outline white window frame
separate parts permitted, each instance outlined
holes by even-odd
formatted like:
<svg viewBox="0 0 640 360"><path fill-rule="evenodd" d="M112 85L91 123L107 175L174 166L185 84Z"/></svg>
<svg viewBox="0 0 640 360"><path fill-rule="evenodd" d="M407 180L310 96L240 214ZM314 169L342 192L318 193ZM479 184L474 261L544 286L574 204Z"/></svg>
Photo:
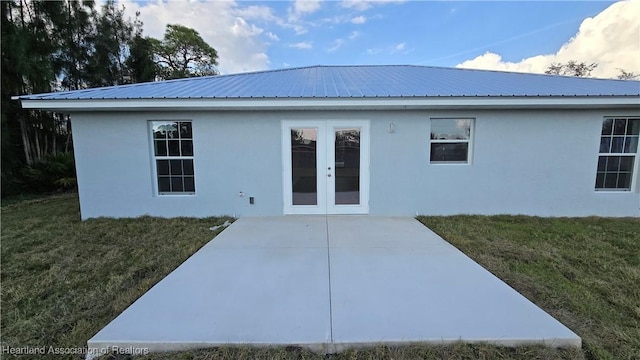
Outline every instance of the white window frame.
<svg viewBox="0 0 640 360"><path fill-rule="evenodd" d="M196 196L197 187L195 183L196 174L195 173L195 163L194 156L195 158L194 134L193 121L186 119L155 119L153 120L148 120L148 131L150 143L151 166L152 172L152 179L154 195L162 197L167 196L173 197L178 196ZM154 123L191 123L192 156L186 156L182 155L176 156L170 156L167 150L167 155L156 155L155 150L155 144L154 131L153 127ZM193 166L194 191L160 191L158 182L159 178L157 164L157 160L192 160Z"/></svg>
<svg viewBox="0 0 640 360"><path fill-rule="evenodd" d="M594 189L597 192L623 192L621 193L630 192L635 192L637 188L638 176L640 163L639 159L640 149L640 135L638 135L638 144L635 152L626 153L614 152L600 152L601 141L603 137L609 137L613 140L614 135L612 130L612 135L602 135L602 127L605 121L610 120L614 121L613 128L616 119L635 120L640 121L640 116L605 116L601 122L600 133L598 145L598 155L596 165L596 173L595 171L596 179ZM629 188L597 188L597 177L600 172L597 168L601 157L613 157L611 156L626 157L633 157L630 182L629 183ZM625 135L617 135L624 137L626 142L627 138L637 137L636 136L627 134L625 129ZM620 170L616 171L619 175ZM610 142L610 151L612 145ZM607 172L605 169L605 175Z"/></svg>
<svg viewBox="0 0 640 360"><path fill-rule="evenodd" d="M444 118L430 118L429 129L429 144L428 148L429 164L432 165L471 165L473 158L473 142L475 130L475 126L476 118L470 117L448 117ZM434 120L470 120L470 128L469 139L431 139L431 131ZM433 161L432 158L431 148L433 143L460 143L465 141L468 145L467 150L467 160L463 162L461 161Z"/></svg>

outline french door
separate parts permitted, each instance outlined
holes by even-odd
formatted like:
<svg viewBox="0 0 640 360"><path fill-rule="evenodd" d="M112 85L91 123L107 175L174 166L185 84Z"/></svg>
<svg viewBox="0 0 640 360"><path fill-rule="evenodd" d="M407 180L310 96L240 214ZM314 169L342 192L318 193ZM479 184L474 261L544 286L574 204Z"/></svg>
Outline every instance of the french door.
<svg viewBox="0 0 640 360"><path fill-rule="evenodd" d="M362 120L346 120L342 121L282 121L284 214L368 214L369 186L369 122Z"/></svg>

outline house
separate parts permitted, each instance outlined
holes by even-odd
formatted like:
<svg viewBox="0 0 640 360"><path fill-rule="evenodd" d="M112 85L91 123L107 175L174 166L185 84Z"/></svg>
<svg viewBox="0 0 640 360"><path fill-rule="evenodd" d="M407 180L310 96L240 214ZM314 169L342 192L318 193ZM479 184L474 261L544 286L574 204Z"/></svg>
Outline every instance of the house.
<svg viewBox="0 0 640 360"><path fill-rule="evenodd" d="M156 82L15 97L28 109L44 109L71 114L79 193L82 218L150 215L163 217L228 215L247 216L294 214L359 214L413 216L420 214L523 214L545 216L640 216L640 190L638 144L640 129L640 82L419 66L313 66L298 68Z"/></svg>

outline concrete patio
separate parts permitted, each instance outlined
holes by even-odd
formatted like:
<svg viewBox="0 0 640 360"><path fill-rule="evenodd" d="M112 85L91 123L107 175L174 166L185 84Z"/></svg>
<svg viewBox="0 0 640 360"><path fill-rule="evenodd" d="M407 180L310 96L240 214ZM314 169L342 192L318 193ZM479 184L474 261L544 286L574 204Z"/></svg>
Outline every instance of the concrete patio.
<svg viewBox="0 0 640 360"><path fill-rule="evenodd" d="M554 347L581 346L581 339L573 332L414 219L362 216L286 216L239 219L151 289L87 342L90 350L98 354L114 347L155 351L171 351L234 344L267 345L298 345L329 354L350 347L421 342L440 344L458 341L485 342L503 345L542 344Z"/></svg>

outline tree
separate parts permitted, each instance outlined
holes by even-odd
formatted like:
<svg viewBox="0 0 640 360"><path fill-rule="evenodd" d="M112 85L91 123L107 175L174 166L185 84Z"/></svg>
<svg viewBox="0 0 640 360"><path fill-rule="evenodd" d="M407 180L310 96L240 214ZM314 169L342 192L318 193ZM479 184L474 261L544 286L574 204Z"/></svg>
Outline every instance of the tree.
<svg viewBox="0 0 640 360"><path fill-rule="evenodd" d="M87 84L87 79L89 71L88 66L93 50L93 45L95 33L95 28L92 18L95 17L94 1L90 0L79 1L67 0L64 4L65 9L64 20L66 24L61 25L55 30L60 31L61 39L61 46L58 52L55 56L54 64L57 70L57 74L61 79L61 87L65 90L73 90L86 88Z"/></svg>
<svg viewBox="0 0 640 360"><path fill-rule="evenodd" d="M640 78L640 74L639 74L632 72L628 72L623 69L618 68L620 72L617 76L618 79L625 80L635 80L639 78Z"/></svg>
<svg viewBox="0 0 640 360"><path fill-rule="evenodd" d="M599 65L596 63L587 64L586 62L578 62L574 60L571 60L565 64L559 63L553 63L549 66L545 72L547 74L563 75L568 76L586 77L590 76L592 71Z"/></svg>
<svg viewBox="0 0 640 360"><path fill-rule="evenodd" d="M129 56L126 62L130 72L131 81L135 83L143 82L154 81L158 75L158 67L154 61L154 49L152 41L149 37L143 37L142 22L139 18L140 13L136 12L136 19L134 22L134 35L129 44Z"/></svg>
<svg viewBox="0 0 640 360"><path fill-rule="evenodd" d="M6 168L4 163L13 166L24 162L29 165L41 160L47 155L56 151L59 145L58 138L64 136L59 116L45 112L20 109L19 104L9 99L12 95L37 92L50 92L56 79L56 70L52 62L53 54L60 50L60 42L53 30L59 26L64 14L62 2L35 1L2 2L2 108L3 134L2 140L3 178L14 171ZM21 146L22 156L16 157L15 150Z"/></svg>
<svg viewBox="0 0 640 360"><path fill-rule="evenodd" d="M22 175L58 153L72 151L69 115L23 109L17 101L11 100L11 96L25 94L81 89L90 86L115 85L133 81L155 79L153 55L149 39L142 36L142 22L135 24L124 17L124 9L119 9L114 0L107 0L98 12L92 0L70 0L58 1L36 0L0 0L2 37L0 43L2 48L1 75L1 141L2 196L26 189L14 190L27 178ZM131 48L138 46L133 36L134 27L136 36L145 44L146 58L152 65L151 72L139 76L131 66L137 62L130 59Z"/></svg>
<svg viewBox="0 0 640 360"><path fill-rule="evenodd" d="M216 68L218 55L216 50L205 42L201 37L198 32L193 29L181 25L173 24L168 24L162 41L155 39L150 39L156 56L156 62L160 68L160 76L165 79L170 79L199 76L214 75L219 74Z"/></svg>
<svg viewBox="0 0 640 360"><path fill-rule="evenodd" d="M107 0L104 4L100 13L94 13L95 33L93 37L93 52L89 58L87 64L87 86L94 87L123 84L130 82L129 71L126 63L129 53L128 47L131 42L133 31L133 23L124 19L124 6L118 9L114 0Z"/></svg>

